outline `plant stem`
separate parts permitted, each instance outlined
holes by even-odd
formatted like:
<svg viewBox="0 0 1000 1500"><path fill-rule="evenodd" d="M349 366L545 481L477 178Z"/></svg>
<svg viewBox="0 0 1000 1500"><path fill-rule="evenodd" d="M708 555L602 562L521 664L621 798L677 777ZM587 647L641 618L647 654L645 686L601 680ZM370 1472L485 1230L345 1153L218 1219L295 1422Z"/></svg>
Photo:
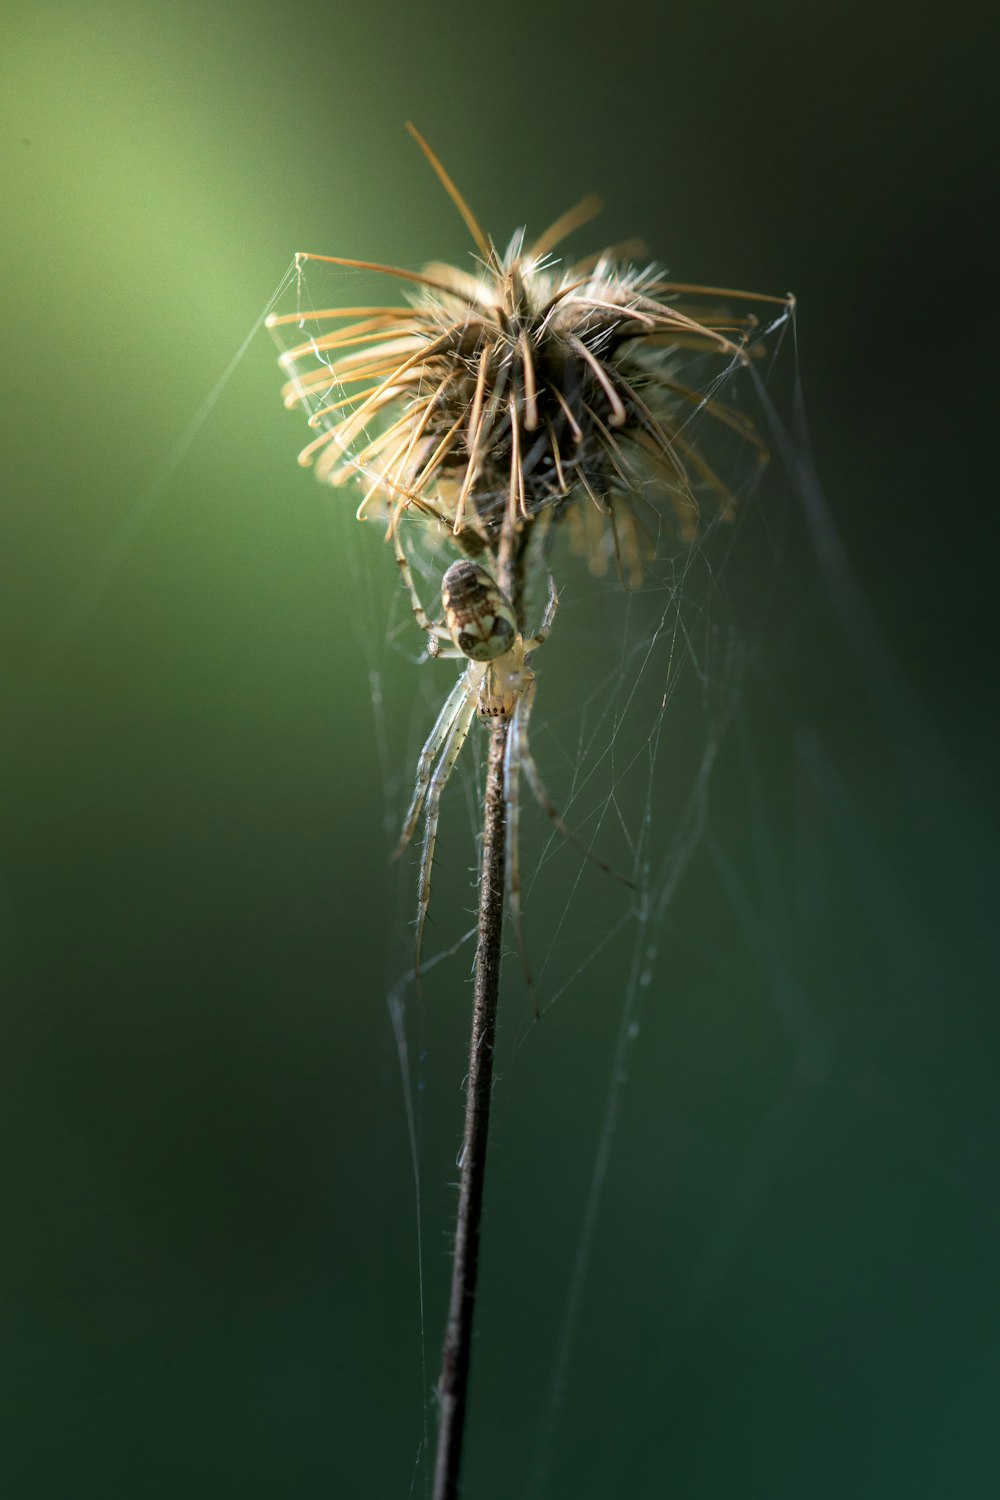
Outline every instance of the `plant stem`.
<svg viewBox="0 0 1000 1500"><path fill-rule="evenodd" d="M504 766L509 720L497 719L490 722L490 741L485 791L479 915L471 1038L451 1291L438 1388L439 1424L432 1500L456 1500L464 1435L489 1123L500 972L505 885L506 809ZM496 581L512 601L521 629L527 552L531 528L504 524L496 555Z"/></svg>
<svg viewBox="0 0 1000 1500"><path fill-rule="evenodd" d="M492 1084L503 921L506 824L504 789L504 756L509 721L499 720L492 722L484 803L482 867L470 1055L451 1292L438 1391L440 1418L432 1500L456 1500L464 1432Z"/></svg>

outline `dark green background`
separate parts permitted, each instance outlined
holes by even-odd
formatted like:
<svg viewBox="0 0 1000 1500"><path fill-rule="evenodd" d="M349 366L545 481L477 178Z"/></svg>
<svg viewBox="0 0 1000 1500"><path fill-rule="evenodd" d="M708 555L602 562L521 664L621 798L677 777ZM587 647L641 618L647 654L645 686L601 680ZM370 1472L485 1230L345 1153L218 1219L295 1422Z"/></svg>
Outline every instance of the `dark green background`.
<svg viewBox="0 0 1000 1500"><path fill-rule="evenodd" d="M580 1496L990 1497L1000 1484L994 750L995 444L985 419L995 375L995 266L984 243L995 140L992 11L853 4L599 7L155 6L140 2L9 8L2 27L2 122L4 807L0 899L3 952L3 1483L10 1497L399 1496L424 1493L414 1192L387 995L408 968L414 870L385 868L421 734L448 674L411 669L390 554L293 463L302 425L279 409L273 347L261 333L179 467L170 451L299 248L411 264L466 255L464 230L401 127L413 116L497 236L548 220L592 188L606 197L601 238L641 234L679 278L795 293L807 423L829 506L863 592L816 559L802 482L773 480L780 527L749 517L725 560L725 612L750 652L713 783L708 829L664 923L621 1107L546 1485L532 1467L558 1325L605 1108L630 932L575 977L623 902L585 871L550 975L569 986L537 1026L509 962L467 1468L473 1500ZM406 996L419 1119L429 1383L442 1325L468 993L466 948L433 973L423 1017ZM537 747L558 788L574 741L568 705L592 683L602 595L573 577L540 686ZM448 803L432 947L463 931L473 839L460 790ZM577 863L562 850L529 894L526 923L537 950L566 909ZM661 754L654 807L662 850L672 837L670 753ZM786 345L775 398L791 423L795 363ZM385 765L372 712L371 671L384 687Z"/></svg>

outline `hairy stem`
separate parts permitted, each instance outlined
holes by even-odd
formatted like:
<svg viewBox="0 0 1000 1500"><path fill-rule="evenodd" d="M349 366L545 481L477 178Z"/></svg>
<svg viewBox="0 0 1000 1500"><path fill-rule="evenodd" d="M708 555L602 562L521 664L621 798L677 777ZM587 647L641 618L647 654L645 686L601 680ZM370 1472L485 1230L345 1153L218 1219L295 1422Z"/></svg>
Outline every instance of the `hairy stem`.
<svg viewBox="0 0 1000 1500"><path fill-rule="evenodd" d="M484 824L478 934L470 1054L451 1293L438 1392L440 1414L433 1500L453 1500L457 1497L467 1399L482 1206L486 1164L500 970L504 893L505 845L504 754L509 723L502 719L492 723L484 804Z"/></svg>

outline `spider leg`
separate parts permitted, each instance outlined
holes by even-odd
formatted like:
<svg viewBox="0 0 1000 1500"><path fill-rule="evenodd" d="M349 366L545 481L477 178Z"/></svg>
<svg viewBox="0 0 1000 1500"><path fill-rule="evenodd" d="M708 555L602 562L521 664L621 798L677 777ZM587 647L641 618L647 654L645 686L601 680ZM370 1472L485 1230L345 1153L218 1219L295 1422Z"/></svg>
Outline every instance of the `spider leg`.
<svg viewBox="0 0 1000 1500"><path fill-rule="evenodd" d="M449 694L423 747L418 762L415 786L411 802L403 823L400 839L392 858L398 859L406 849L415 830L431 779L431 772L434 761L461 714L468 691L467 672L461 675Z"/></svg>
<svg viewBox="0 0 1000 1500"><path fill-rule="evenodd" d="M549 591L547 603L543 618L537 634L524 642L524 647L526 654L540 647L548 637L558 606L558 595L554 579L550 573L548 581L549 585Z"/></svg>
<svg viewBox="0 0 1000 1500"><path fill-rule="evenodd" d="M443 625L431 621L424 608L416 589L409 560L403 547L398 528L393 531L393 538L397 562L405 586L409 594L412 610L420 629L428 635L431 655L439 654L436 645L437 641L452 641L449 632Z"/></svg>
<svg viewBox="0 0 1000 1500"><path fill-rule="evenodd" d="M530 751L528 736L528 723L536 689L536 679L532 677L518 704L516 715L517 723L517 755L519 768L523 770L536 799L563 837L599 868L629 888L634 890L634 882L594 854L568 826L551 800Z"/></svg>
<svg viewBox="0 0 1000 1500"><path fill-rule="evenodd" d="M427 794L424 838L420 867L418 909L416 927L415 979L420 983L420 964L423 933L429 906L433 860L436 842L441 797L467 736L477 709L478 687L472 688L463 676L459 683L465 695L465 701L455 712L436 767L431 778Z"/></svg>
<svg viewBox="0 0 1000 1500"><path fill-rule="evenodd" d="M519 830L520 814L520 781L519 777L522 747L522 710L529 701L526 693L517 703L508 731L504 757L504 795L507 828L505 858L507 897L521 959L525 980L532 997L536 1020L540 1014L533 976L528 958L521 911Z"/></svg>

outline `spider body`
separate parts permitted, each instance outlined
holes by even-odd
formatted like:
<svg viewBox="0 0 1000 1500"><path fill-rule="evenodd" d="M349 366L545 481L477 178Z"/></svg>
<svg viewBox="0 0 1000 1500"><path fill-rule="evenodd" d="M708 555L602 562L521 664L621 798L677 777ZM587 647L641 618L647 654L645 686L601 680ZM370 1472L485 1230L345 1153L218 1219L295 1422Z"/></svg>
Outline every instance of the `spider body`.
<svg viewBox="0 0 1000 1500"><path fill-rule="evenodd" d="M547 639L558 605L558 595L550 575L548 600L538 631L526 640L519 630L513 604L490 573L483 567L464 558L449 566L441 582L443 622L431 621L423 608L398 531L394 537L397 560L417 623L427 636L429 655L466 661L464 671L452 688L425 743L418 762L415 787L396 851L397 858L408 847L423 812L424 836L420 864L415 970L419 980L422 939L430 902L431 880L442 796L474 720L508 721L504 759L504 798L506 813L506 875L507 897L526 977L532 986L521 920L519 835L521 772L525 775L535 797L561 834L601 869L631 888L631 883L592 853L569 829L549 797L530 750L528 728L537 685L531 658Z"/></svg>
<svg viewBox="0 0 1000 1500"><path fill-rule="evenodd" d="M513 714L518 701L533 676L526 664L526 648L519 632L512 604L486 569L468 560L460 560L449 567L442 580L441 593L446 626L456 649L470 660L470 685L477 674L471 667L482 665L477 702L478 715L485 719L506 718Z"/></svg>
<svg viewBox="0 0 1000 1500"><path fill-rule="evenodd" d="M508 899L523 958L525 953L521 924L518 833L520 800L519 781L522 769L539 801L563 832L567 832L543 785L528 746L528 725L536 684L529 657L546 640L559 602L551 577L548 603L538 632L526 641L518 629L513 604L486 569L465 559L452 564L443 576L441 589L444 623L430 622L417 594L408 561L397 536L397 557L418 623L428 634L430 655L465 660L465 669L451 690L420 754L414 791L397 849L397 857L409 845L423 811L424 837L420 866L415 970L419 976L422 938L430 901L431 878L442 796L474 719L509 721L504 766L504 794L507 816L506 870Z"/></svg>
<svg viewBox="0 0 1000 1500"><path fill-rule="evenodd" d="M509 650L517 634L517 623L511 603L485 568L467 560L460 560L450 566L442 579L441 594L446 624L455 646L473 661L492 661Z"/></svg>

